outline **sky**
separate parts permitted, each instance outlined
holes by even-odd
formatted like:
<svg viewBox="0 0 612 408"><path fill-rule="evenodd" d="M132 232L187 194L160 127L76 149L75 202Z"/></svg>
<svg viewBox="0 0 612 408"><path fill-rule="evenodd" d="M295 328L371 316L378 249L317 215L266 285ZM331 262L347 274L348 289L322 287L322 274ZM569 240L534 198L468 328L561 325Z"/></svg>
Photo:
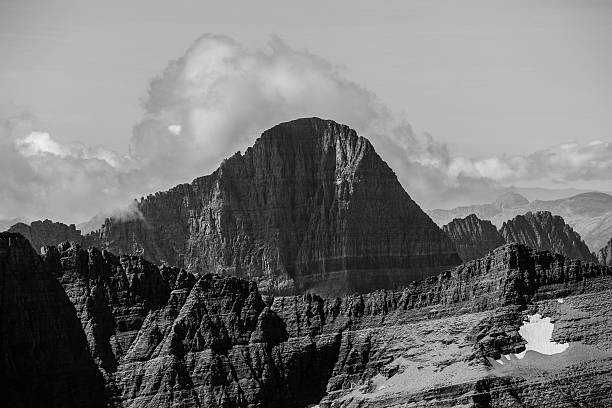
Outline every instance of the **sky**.
<svg viewBox="0 0 612 408"><path fill-rule="evenodd" d="M156 1L59 1L1 0L0 4L0 121L0 171L9 176L0 181L0 218L20 216L80 221L108 208L123 205L135 197L193 179L216 168L222 158L248 147L263 130L283 120L316 115L346 123L371 140L383 158L388 161L409 193L427 209L487 200L503 186L612 190L612 51L612 1L393 1L378 2L348 1L321 2L261 1L256 2Z"/></svg>

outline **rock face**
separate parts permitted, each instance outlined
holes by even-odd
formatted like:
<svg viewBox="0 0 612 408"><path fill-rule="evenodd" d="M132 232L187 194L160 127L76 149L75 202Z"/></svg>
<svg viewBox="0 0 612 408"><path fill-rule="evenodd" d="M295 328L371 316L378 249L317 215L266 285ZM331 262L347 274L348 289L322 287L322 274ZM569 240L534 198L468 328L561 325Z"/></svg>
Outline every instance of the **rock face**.
<svg viewBox="0 0 612 408"><path fill-rule="evenodd" d="M612 266L612 239L610 239L607 244L607 245L600 249L597 255L599 263L603 265Z"/></svg>
<svg viewBox="0 0 612 408"><path fill-rule="evenodd" d="M490 221L484 220L480 220L476 215L472 214L462 219L456 218L442 228L454 243L463 262L483 257L490 251L504 244L505 241L494 225Z"/></svg>
<svg viewBox="0 0 612 408"><path fill-rule="evenodd" d="M24 237L18 234L3 232L0 236L0 391L3 406L11 407L106 407L103 378L89 355L86 339L73 306L57 281Z"/></svg>
<svg viewBox="0 0 612 408"><path fill-rule="evenodd" d="M504 223L500 231L502 236L506 242L518 242L540 250L545 250L562 254L571 258L580 259L589 262L597 262L597 260L578 234L568 225L564 221L560 216L553 216L550 212L540 211L535 213L529 212L524 215L520 215Z"/></svg>
<svg viewBox="0 0 612 408"><path fill-rule="evenodd" d="M43 221L33 221L30 225L23 223L16 223L9 228L7 232L18 233L24 236L31 244L39 254L42 247L48 245L57 245L62 242L68 241L72 241L81 243L84 238L79 230L77 230L74 224L68 225L46 219Z"/></svg>
<svg viewBox="0 0 612 408"><path fill-rule="evenodd" d="M452 243L407 194L390 168L376 153L370 143L349 128L331 121L311 118L281 124L265 132L243 155L239 153L224 161L215 173L148 197L137 203L138 217L125 221L109 219L97 234L108 249L118 253L137 253L153 261L164 261L196 273L218 272L256 280L260 288L267 293L293 293L308 290L337 294L399 285L434 274L461 262Z"/></svg>
<svg viewBox="0 0 612 408"><path fill-rule="evenodd" d="M612 401L607 391L612 363L608 347L609 336L583 329L579 337L569 327L560 332L561 340L574 341L575 354L562 361L542 362L532 351L523 362L514 357L504 367L493 360L522 351L525 343L518 330L527 314L537 311L554 315L559 326L581 324L574 321L581 309L594 300L581 301L580 297L585 295L605 302L610 289L612 269L565 259L562 255L536 251L518 244L512 244L497 249L484 259L474 261L396 292L382 291L344 298L324 299L314 295L280 297L267 304L259 295L256 285L236 278L207 275L200 278L184 301L149 316L117 372L124 406L136 407L153 406L161 407L199 405L210 407L305 407L313 403L325 407L488 406L542 406L551 403L557 406L608 406ZM566 307L557 301L558 296L565 296ZM586 346L592 353L582 354Z"/></svg>
<svg viewBox="0 0 612 408"><path fill-rule="evenodd" d="M383 290L340 298L322 298L313 294L273 298L262 296L255 282L228 276L208 274L198 278L181 269L165 267L158 268L139 257L114 255L69 244L46 248L39 258L21 237L31 255L11 257L32 260L26 265L2 262L9 277L17 270L34 271L37 264L48 280L55 274L76 306L68 313L48 308L45 322L64 316L78 326L77 313L82 324L80 351L84 349L86 333L91 354L104 376L108 404L117 407L172 407L183 406L230 407L370 407L513 406L606 407L611 405L612 335L609 312L612 307L612 268L570 259L515 243L496 248L485 257L394 291ZM569 348L561 354L549 357L528 350L522 360L514 355L526 349L520 329L526 318L537 313L554 319L553 341L569 342ZM81 375L75 382L77 391L87 377ZM34 321L35 330L46 323Z"/></svg>

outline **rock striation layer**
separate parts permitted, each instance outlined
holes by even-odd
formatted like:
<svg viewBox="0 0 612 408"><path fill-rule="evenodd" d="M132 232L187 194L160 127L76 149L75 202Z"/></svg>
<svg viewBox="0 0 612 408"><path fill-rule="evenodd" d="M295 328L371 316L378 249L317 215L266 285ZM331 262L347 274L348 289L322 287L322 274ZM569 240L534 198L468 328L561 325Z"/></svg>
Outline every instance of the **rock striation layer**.
<svg viewBox="0 0 612 408"><path fill-rule="evenodd" d="M90 356L85 336L72 304L53 275L25 238L19 234L4 232L0 234L0 396L4 407L106 407L103 378Z"/></svg>
<svg viewBox="0 0 612 408"><path fill-rule="evenodd" d="M454 243L463 262L483 257L490 251L504 244L505 240L498 231L496 227L489 221L479 219L474 213L464 218L456 218L448 224L443 227L444 232L449 236Z"/></svg>
<svg viewBox="0 0 612 408"><path fill-rule="evenodd" d="M570 258L579 259L589 262L597 262L597 260L593 255L578 233L577 233L568 225L564 221L560 216L553 216L550 212L544 211L539 211L534 213L529 212L524 215L518 215L515 218L504 223L500 230L502 236L506 242L518 242L540 250L545 250L562 254Z"/></svg>
<svg viewBox="0 0 612 408"><path fill-rule="evenodd" d="M612 238L608 241L607 245L600 249L597 255L599 263L603 265L612 266Z"/></svg>
<svg viewBox="0 0 612 408"><path fill-rule="evenodd" d="M140 254L156 263L162 261L199 273L212 272L232 275L255 280L263 291L270 293L293 293L313 290L323 293L347 293L406 284L461 263L453 244L408 195L394 173L378 155L368 140L358 136L351 128L326 120L310 118L284 123L264 132L252 147L225 160L214 173L164 192L151 195L137 203L137 216L130 220L108 219L96 236L102 240L106 248L118 253Z"/></svg>

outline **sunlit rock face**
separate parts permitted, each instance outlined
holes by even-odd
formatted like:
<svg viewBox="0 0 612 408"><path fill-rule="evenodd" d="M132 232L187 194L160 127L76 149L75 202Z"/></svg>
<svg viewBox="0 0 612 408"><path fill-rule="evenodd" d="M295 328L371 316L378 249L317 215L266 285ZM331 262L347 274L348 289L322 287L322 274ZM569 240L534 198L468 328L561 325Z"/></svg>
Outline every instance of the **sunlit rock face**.
<svg viewBox="0 0 612 408"><path fill-rule="evenodd" d="M280 124L262 134L252 147L225 160L214 173L164 192L149 196L137 204L138 217L130 220L109 219L98 233L107 248L118 253L137 253L152 261L164 261L196 273L222 273L255 280L262 292L280 294L301 293L308 290L338 295L343 293L364 292L380 288L391 288L433 275L460 262L453 243L425 214L400 185L395 174L378 155L368 140L359 136L349 127L327 120L308 118Z"/></svg>

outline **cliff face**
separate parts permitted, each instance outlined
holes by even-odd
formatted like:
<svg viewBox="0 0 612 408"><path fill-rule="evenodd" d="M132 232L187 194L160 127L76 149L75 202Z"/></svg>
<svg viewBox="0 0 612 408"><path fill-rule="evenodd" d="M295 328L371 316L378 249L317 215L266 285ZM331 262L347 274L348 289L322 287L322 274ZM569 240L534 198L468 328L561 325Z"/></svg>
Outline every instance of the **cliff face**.
<svg viewBox="0 0 612 408"><path fill-rule="evenodd" d="M607 244L607 245L600 249L597 255L599 263L603 265L612 266L612 239L610 239Z"/></svg>
<svg viewBox="0 0 612 408"><path fill-rule="evenodd" d="M391 287L428 276L461 262L452 243L405 192L393 172L376 153L371 144L348 127L329 121L312 118L283 123L263 133L253 147L224 161L214 173L164 192L149 196L136 205L141 216L128 221L108 220L98 234L108 248L119 253L137 253L155 261L165 261L197 273L218 272L256 280L263 291L270 293L289 293L313 290L326 293L361 292L382 287Z"/></svg>
<svg viewBox="0 0 612 408"><path fill-rule="evenodd" d="M490 251L506 243L503 238L494 225L490 221L484 220L480 220L476 215L472 214L462 219L457 218L452 221L443 227L444 232L449 236L454 243L463 262L483 257Z"/></svg>
<svg viewBox="0 0 612 408"><path fill-rule="evenodd" d="M3 232L0 237L0 393L4 407L106 407L103 379L89 355L86 339L73 306L57 281L24 237L18 234Z"/></svg>
<svg viewBox="0 0 612 408"><path fill-rule="evenodd" d="M513 219L505 222L500 230L502 236L506 242L516 242L524 244L540 250L545 250L560 253L571 258L580 259L589 262L597 262L597 260L593 255L578 233L577 233L568 225L564 221L560 216L553 216L550 212L544 211L539 211L535 213L529 212L524 215L518 215Z"/></svg>
<svg viewBox="0 0 612 408"><path fill-rule="evenodd" d="M43 221L35 221L30 224L20 223L16 223L9 228L8 232L21 234L29 241L35 250L39 253L42 247L48 245L57 245L62 242L71 241L81 243L84 238L79 230L77 230L74 224L68 225L46 219Z"/></svg>

